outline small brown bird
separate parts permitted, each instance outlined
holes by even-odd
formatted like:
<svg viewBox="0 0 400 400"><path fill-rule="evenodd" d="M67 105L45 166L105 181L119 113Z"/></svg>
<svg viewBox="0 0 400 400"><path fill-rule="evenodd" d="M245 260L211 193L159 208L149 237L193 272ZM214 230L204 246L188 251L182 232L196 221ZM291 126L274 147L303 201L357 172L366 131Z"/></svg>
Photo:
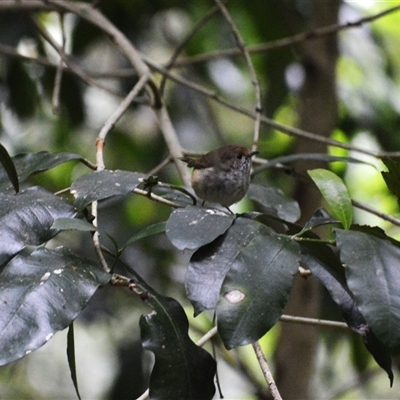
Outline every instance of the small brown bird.
<svg viewBox="0 0 400 400"><path fill-rule="evenodd" d="M193 189L197 195L202 200L220 204L229 209L229 206L241 200L246 194L250 184L251 160L252 156L259 153L258 151L251 151L244 147L236 145L226 145L199 157L194 158L188 157L182 157L181 160L187 163L189 167L193 167L191 179Z"/></svg>

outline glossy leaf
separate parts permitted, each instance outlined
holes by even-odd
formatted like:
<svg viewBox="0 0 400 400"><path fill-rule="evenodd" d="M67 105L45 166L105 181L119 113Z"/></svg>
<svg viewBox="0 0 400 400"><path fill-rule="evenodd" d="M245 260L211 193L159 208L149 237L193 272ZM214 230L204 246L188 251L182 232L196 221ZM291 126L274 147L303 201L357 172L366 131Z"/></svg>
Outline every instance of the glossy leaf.
<svg viewBox="0 0 400 400"><path fill-rule="evenodd" d="M94 201L96 201L119 195L125 195L131 192L141 183L141 179L146 178L146 175L134 172L117 170L116 171L104 170L82 176L73 183L71 187L71 192L75 198L75 206L80 210L81 210Z"/></svg>
<svg viewBox="0 0 400 400"><path fill-rule="evenodd" d="M14 188L14 189L17 194L19 191L19 181L17 172L14 164L10 156L5 148L0 143L0 162L4 168L4 172L5 172ZM0 169L0 176L4 174L2 169Z"/></svg>
<svg viewBox="0 0 400 400"><path fill-rule="evenodd" d="M334 173L328 170L322 169L309 170L308 173L321 192L325 200L328 204L330 206L332 215L340 221L345 229L349 229L351 225L353 216L353 209L351 200L347 188L341 179Z"/></svg>
<svg viewBox="0 0 400 400"><path fill-rule="evenodd" d="M247 194L248 197L256 201L268 209L270 213L284 220L291 222L295 222L299 219L301 212L298 203L294 200L286 196L280 189L273 187L267 187L255 184L251 184Z"/></svg>
<svg viewBox="0 0 400 400"><path fill-rule="evenodd" d="M387 158L383 158L382 160L388 169L388 172L384 171L382 174L388 188L397 198L399 203L400 195L400 164L398 161Z"/></svg>
<svg viewBox="0 0 400 400"><path fill-rule="evenodd" d="M368 326L355 301L352 293L347 284L345 276L345 271L339 259L329 247L323 244L319 244L308 242L303 242L300 244L302 256L302 263L310 269L313 275L321 284L325 286L334 302L338 305L344 319L351 329L360 335L367 349L377 362L388 374L391 384L393 381L393 374L391 366L391 358L389 352Z"/></svg>
<svg viewBox="0 0 400 400"><path fill-rule="evenodd" d="M200 207L190 206L184 208L175 210L170 216L166 225L166 232L167 236L174 246L181 250L188 249L195 249L211 242L219 236L225 233L228 228L232 225L235 217L222 211Z"/></svg>
<svg viewBox="0 0 400 400"><path fill-rule="evenodd" d="M86 305L98 287L103 284L107 283L111 275L104 272L93 262L76 255L64 248L59 248L52 250L41 248L28 255L18 255L11 260L0 275L0 365L6 364L22 357L36 350L48 341L55 333L68 327Z"/></svg>
<svg viewBox="0 0 400 400"><path fill-rule="evenodd" d="M377 229L367 229L363 231L345 231L338 229L335 231L342 262L346 265L346 275L348 284L362 313L368 324L383 344L390 348L400 346L400 244L384 236L383 232Z"/></svg>
<svg viewBox="0 0 400 400"><path fill-rule="evenodd" d="M68 328L67 341L67 356L71 377L78 399L79 400L81 400L81 398L78 386L76 367L75 346L74 329L73 321Z"/></svg>
<svg viewBox="0 0 400 400"><path fill-rule="evenodd" d="M182 307L176 300L156 295L150 295L148 301L155 311L140 318L140 323L142 343L144 348L153 352L155 356L155 364L151 374L149 388L151 400L166 399L204 400L212 399L215 392L214 377L216 370L216 363L209 353L194 344L188 336L188 320Z"/></svg>
<svg viewBox="0 0 400 400"><path fill-rule="evenodd" d="M97 227L93 225L86 221L80 219L74 218L60 218L55 221L51 227L52 229L63 230L68 230L89 231L96 231Z"/></svg>
<svg viewBox="0 0 400 400"><path fill-rule="evenodd" d="M12 158L17 174L19 182L23 182L31 175L40 172L42 172L55 167L63 163L73 160L77 160L82 161L83 159L80 155L62 152L60 153L51 153L43 151L36 153L31 153L19 154ZM5 173L0 168L0 188L6 189L10 187L10 183Z"/></svg>
<svg viewBox="0 0 400 400"><path fill-rule="evenodd" d="M290 239L290 237L273 234L274 235L259 235L253 238L236 256L222 286L220 298L216 309L218 326L218 330L225 345L228 349L238 346L249 344L259 339L274 326L282 314L293 285L293 277L298 270L300 257L298 245Z"/></svg>
<svg viewBox="0 0 400 400"><path fill-rule="evenodd" d="M75 214L74 208L69 204L43 189L38 187L33 187L13 195L0 193L0 236L2 239L0 242L0 265L4 264L9 259L28 245L39 245L51 239L58 231L51 228L55 220L59 218L72 218Z"/></svg>
<svg viewBox="0 0 400 400"><path fill-rule="evenodd" d="M236 219L231 227L224 235L219 237L209 244L198 249L193 255L190 261L185 280L186 290L189 298L194 308L196 315L207 309L214 309L217 304L222 284L228 271L242 250L256 237L262 235L270 235L274 231L264 225L250 219L240 217Z"/></svg>
<svg viewBox="0 0 400 400"><path fill-rule="evenodd" d="M315 211L315 212L311 218L305 225L303 231L302 229L303 233L305 231L310 230L318 226L330 224L337 224L340 222L339 221L331 216L325 209L321 208L320 208Z"/></svg>

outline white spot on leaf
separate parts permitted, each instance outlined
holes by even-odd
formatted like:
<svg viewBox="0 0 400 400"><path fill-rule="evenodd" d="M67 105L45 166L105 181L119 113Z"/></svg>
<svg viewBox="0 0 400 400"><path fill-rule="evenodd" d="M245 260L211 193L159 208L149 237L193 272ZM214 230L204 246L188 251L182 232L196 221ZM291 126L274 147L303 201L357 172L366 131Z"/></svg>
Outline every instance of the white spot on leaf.
<svg viewBox="0 0 400 400"><path fill-rule="evenodd" d="M53 271L55 275L56 273L58 275L62 273L63 269L58 269Z"/></svg>
<svg viewBox="0 0 400 400"><path fill-rule="evenodd" d="M50 272L47 272L42 276L41 281L45 281L48 280L51 274Z"/></svg>
<svg viewBox="0 0 400 400"><path fill-rule="evenodd" d="M236 304L244 300L245 296L246 295L242 292L238 290L232 290L232 291L225 293L224 298L229 302L233 304Z"/></svg>

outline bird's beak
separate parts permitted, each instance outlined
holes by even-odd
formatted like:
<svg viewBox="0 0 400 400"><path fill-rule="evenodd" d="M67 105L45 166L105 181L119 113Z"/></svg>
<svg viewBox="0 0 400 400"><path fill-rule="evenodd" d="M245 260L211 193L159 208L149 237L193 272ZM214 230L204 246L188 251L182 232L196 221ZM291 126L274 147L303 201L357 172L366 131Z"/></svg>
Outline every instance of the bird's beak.
<svg viewBox="0 0 400 400"><path fill-rule="evenodd" d="M248 158L250 158L255 155L261 153L258 151L253 151L249 153Z"/></svg>

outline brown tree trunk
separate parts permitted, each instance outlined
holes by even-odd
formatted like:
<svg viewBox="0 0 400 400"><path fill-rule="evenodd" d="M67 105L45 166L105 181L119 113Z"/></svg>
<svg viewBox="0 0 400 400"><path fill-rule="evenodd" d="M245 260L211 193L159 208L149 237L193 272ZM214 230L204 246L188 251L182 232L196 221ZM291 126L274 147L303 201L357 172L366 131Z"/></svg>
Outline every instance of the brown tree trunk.
<svg viewBox="0 0 400 400"><path fill-rule="evenodd" d="M303 43L299 50L305 74L305 79L299 98L299 124L300 128L328 138L337 124L336 74L335 73L338 54L336 34L318 39L308 41ZM275 356L277 385L284 400L297 399L313 399L310 385L314 371L315 357L315 352L318 340L318 328L308 326L283 323L279 343ZM313 278L304 279L296 276L294 287L285 313L292 315L297 315L316 318L319 314L319 287ZM312 0L312 14L306 29L310 30L337 22L338 11L340 4L340 0L332 0L328 1ZM316 190L311 186L298 181L294 189L294 196L301 206L302 212L301 222L306 222L320 205L321 198ZM326 145L306 140L299 140L296 150L297 153L326 153ZM304 162L296 164L296 171L302 173L309 169L325 166L319 162Z"/></svg>

